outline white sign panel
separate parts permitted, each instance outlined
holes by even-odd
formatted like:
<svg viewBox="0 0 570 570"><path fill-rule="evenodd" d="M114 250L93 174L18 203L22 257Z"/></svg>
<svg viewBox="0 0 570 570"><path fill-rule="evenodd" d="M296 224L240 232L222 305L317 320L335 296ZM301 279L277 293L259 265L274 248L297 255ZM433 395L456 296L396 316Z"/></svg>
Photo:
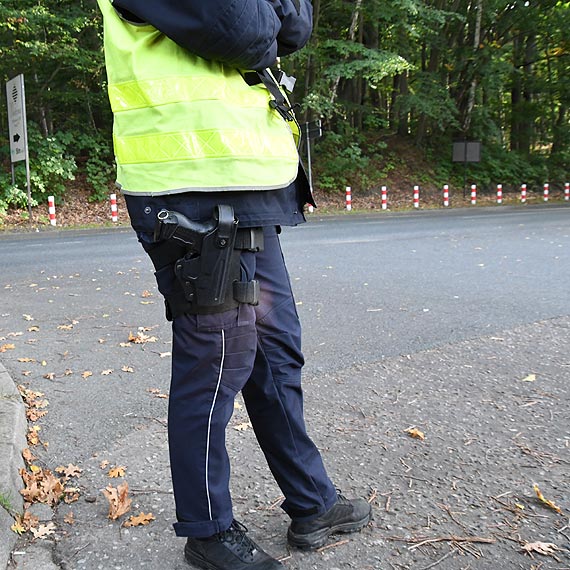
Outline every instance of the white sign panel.
<svg viewBox="0 0 570 570"><path fill-rule="evenodd" d="M23 75L19 75L6 83L6 90L8 106L9 135L10 141L11 163L27 160L27 137L26 118L25 103L24 80Z"/></svg>

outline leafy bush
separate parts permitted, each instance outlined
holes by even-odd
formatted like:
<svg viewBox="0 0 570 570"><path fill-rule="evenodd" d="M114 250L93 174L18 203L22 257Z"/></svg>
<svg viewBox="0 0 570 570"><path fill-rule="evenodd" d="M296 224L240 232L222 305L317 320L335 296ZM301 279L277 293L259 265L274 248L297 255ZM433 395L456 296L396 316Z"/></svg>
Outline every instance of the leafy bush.
<svg viewBox="0 0 570 570"><path fill-rule="evenodd" d="M325 133L323 138L316 147L316 159L319 189L329 192L344 190L345 185L367 190L377 181L385 176L397 166L381 154L387 146L385 142L361 135L355 130L350 130L350 132L344 135L330 131Z"/></svg>
<svg viewBox="0 0 570 570"><path fill-rule="evenodd" d="M80 156L85 158L84 169L86 176L86 180L92 189L89 201L98 201L107 200L109 193L109 184L113 177L114 170L111 146L106 137L101 136L97 134L82 134L75 138L74 148L76 156Z"/></svg>
<svg viewBox="0 0 570 570"><path fill-rule="evenodd" d="M68 154L68 147L72 139L72 135L61 133L48 137L43 137L34 123L28 123L28 138L30 158L30 182L32 197L32 205L45 200L45 196L52 195L59 199L64 193L67 181L74 180L77 167L74 158ZM27 185L25 164L21 162L15 164L15 184L12 184L10 173L0 173L0 210L6 210L9 206L22 207L27 204Z"/></svg>

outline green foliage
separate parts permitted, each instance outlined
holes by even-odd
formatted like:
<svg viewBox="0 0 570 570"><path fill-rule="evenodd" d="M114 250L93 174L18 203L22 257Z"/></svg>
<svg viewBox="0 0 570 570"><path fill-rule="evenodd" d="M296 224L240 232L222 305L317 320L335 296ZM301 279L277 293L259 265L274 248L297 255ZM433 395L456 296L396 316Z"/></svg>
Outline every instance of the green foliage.
<svg viewBox="0 0 570 570"><path fill-rule="evenodd" d="M434 184L446 183L454 176L462 177L462 166L451 163L451 142L457 139L478 140L483 143L483 161L469 168L479 185L562 182L570 178L570 50L567 37L570 26L570 3L566 0L453 0L370 0L360 3L343 0L314 0L315 30L307 48L282 60L285 70L298 77L295 102L301 104L302 120L325 119L327 135L315 145L316 186L339 192L347 184L366 189L406 163L406 156L386 155L381 142L395 135L407 137L433 159L435 174L416 174L433 177ZM106 95L101 20L94 0L3 0L0 4L0 78L4 81L22 72L25 77L34 200L44 200L47 193L61 197L73 176L85 175L93 200L107 199L114 168L111 146L112 119ZM0 211L10 206L26 206L25 172L21 163L16 166L16 184L12 186L7 147L0 147ZM5 104L0 101L0 124L7 124Z"/></svg>
<svg viewBox="0 0 570 570"><path fill-rule="evenodd" d="M114 170L111 143L97 134L93 135L89 134L81 134L74 142L75 155L84 158L84 168L87 180L92 190L89 201L102 201L107 199L109 194L109 183L113 178Z"/></svg>
<svg viewBox="0 0 570 570"><path fill-rule="evenodd" d="M72 135L68 133L58 133L48 137L43 137L35 125L31 122L28 126L28 137L30 160L30 182L33 205L46 200L47 195L53 195L56 199L61 197L66 189L66 182L74 179L77 168L74 157L69 155L68 148L72 140ZM25 166L24 162L15 163L15 185L11 184L11 174L5 173L0 174L0 210L6 210L8 206L24 207L27 203L27 184Z"/></svg>
<svg viewBox="0 0 570 570"><path fill-rule="evenodd" d="M316 155L319 176L318 184L320 189L329 192L341 191L346 185L367 189L376 184L377 180L384 177L394 168L397 161L394 157L385 161L381 154L386 147L385 142L366 139L359 134L353 130L349 136L327 131L316 147ZM353 141L346 143L348 137Z"/></svg>
<svg viewBox="0 0 570 570"><path fill-rule="evenodd" d="M13 512L12 498L10 494L8 493L0 492L0 507L6 510L8 513L12 514Z"/></svg>

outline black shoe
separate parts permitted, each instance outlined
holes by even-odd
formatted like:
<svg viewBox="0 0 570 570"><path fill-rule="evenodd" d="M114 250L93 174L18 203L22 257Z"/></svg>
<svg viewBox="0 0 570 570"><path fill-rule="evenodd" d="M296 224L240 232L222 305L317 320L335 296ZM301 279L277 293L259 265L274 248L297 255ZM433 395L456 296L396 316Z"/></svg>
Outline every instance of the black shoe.
<svg viewBox="0 0 570 570"><path fill-rule="evenodd" d="M297 521L293 520L288 530L287 538L290 545L300 549L310 550L319 548L326 544L329 535L337 533L348 533L360 530L366 526L371 518L371 505L363 499L347 499L339 493L337 503L324 514L314 519L307 521Z"/></svg>
<svg viewBox="0 0 570 570"><path fill-rule="evenodd" d="M244 525L234 520L229 529L206 539L188 538L185 548L185 557L188 562L199 568L210 570L271 570L282 569L283 565L263 551L257 544L246 535L247 529Z"/></svg>

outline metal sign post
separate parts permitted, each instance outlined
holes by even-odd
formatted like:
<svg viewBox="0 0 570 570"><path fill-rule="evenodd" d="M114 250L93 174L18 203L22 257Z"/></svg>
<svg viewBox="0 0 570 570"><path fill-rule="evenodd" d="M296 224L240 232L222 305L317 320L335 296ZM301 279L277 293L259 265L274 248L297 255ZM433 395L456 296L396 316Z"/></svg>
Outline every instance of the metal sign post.
<svg viewBox="0 0 570 570"><path fill-rule="evenodd" d="M321 121L319 118L318 120L311 122L304 123L302 127L302 132L306 140L307 146L307 157L308 175L311 192L313 191L312 176L311 149L311 139L316 139L322 137L322 130Z"/></svg>
<svg viewBox="0 0 570 570"><path fill-rule="evenodd" d="M476 163L480 162L481 158L481 142L477 141L469 141L466 140L458 142L454 142L453 145L452 162L460 162L464 163L464 199L467 191L467 163L473 162Z"/></svg>
<svg viewBox="0 0 570 570"><path fill-rule="evenodd" d="M21 74L9 80L6 84L6 91L8 107L9 138L11 159L12 177L13 184L15 184L15 174L14 163L24 160L26 168L27 186L28 209L30 224L32 220L30 171L28 144L24 82L24 76Z"/></svg>

